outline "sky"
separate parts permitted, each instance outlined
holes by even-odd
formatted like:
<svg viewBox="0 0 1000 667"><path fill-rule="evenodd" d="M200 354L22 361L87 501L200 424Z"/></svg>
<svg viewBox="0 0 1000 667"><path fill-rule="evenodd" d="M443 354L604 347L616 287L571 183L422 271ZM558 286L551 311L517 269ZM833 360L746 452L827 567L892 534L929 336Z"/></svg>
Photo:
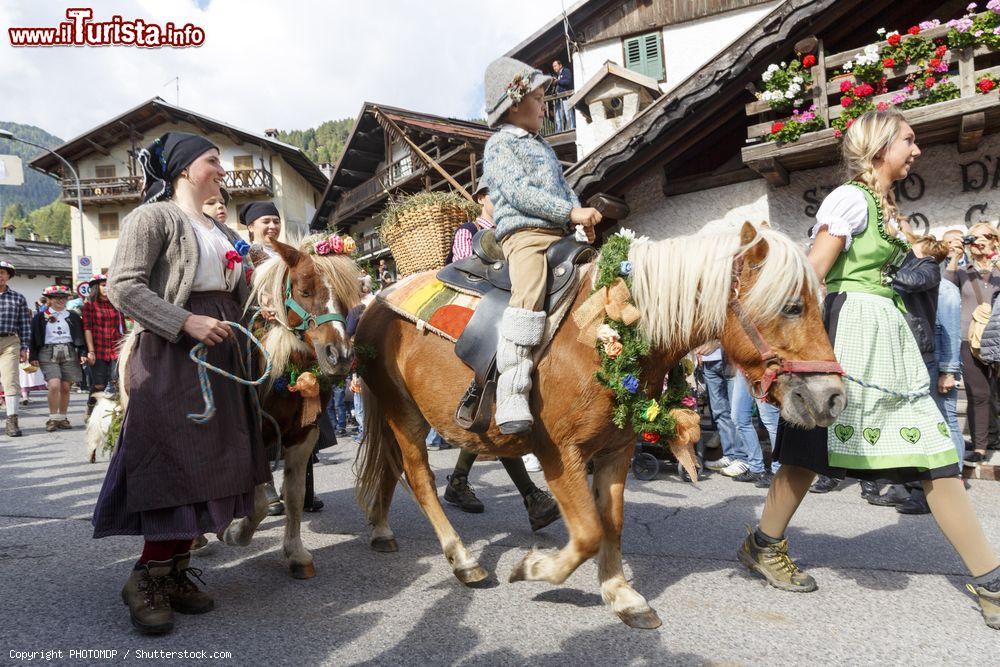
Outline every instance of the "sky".
<svg viewBox="0 0 1000 667"><path fill-rule="evenodd" d="M35 125L66 140L73 137L154 96L177 103L174 78L180 76L179 105L250 131L305 129L329 120L356 116L364 100L458 118L483 117L483 73L488 63L522 41L562 12L562 0L103 0L59 2L48 0L0 0L0 120ZM8 27L54 27L65 19L66 7L92 7L95 20L109 20L114 15L157 23L193 24L205 30L205 44L196 48L79 47L11 48Z"/></svg>

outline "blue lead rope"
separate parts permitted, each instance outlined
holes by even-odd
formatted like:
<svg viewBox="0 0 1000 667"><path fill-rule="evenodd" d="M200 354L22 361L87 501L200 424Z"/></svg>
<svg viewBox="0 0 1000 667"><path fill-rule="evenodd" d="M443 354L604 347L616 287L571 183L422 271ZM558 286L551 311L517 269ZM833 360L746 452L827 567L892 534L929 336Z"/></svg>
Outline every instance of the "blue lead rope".
<svg viewBox="0 0 1000 667"><path fill-rule="evenodd" d="M865 388L873 389L890 395L896 398L910 401L930 395L930 389L914 392L907 392L903 393L894 391L856 378L845 373L843 377L848 380Z"/></svg>
<svg viewBox="0 0 1000 667"><path fill-rule="evenodd" d="M250 386L258 386L266 380L270 373L272 366L270 356L259 341L248 330L238 323L230 321L223 321L227 324L246 335L251 342L259 349L265 361L265 367L261 376L254 380L246 380L210 364L205 360L207 353L207 346L203 343L198 343L191 350L189 356L198 366L198 376L205 407L205 411L201 414L190 413L186 417L199 424L205 424L214 416L215 412L214 398L208 375L209 370L240 384Z"/></svg>

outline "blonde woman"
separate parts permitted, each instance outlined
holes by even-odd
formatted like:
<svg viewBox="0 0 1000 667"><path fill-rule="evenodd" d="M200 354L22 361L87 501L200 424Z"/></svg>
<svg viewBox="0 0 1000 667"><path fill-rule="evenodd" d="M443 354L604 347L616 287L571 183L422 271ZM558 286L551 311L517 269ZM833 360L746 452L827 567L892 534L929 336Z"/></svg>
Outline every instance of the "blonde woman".
<svg viewBox="0 0 1000 667"><path fill-rule="evenodd" d="M982 303L993 304L993 297L1000 288L1000 271L997 267L997 230L985 221L972 226L965 240L972 241L966 245L961 239L952 238L949 242L950 260L944 275L945 279L958 286L961 294L961 356L965 385L969 403L968 418L974 451L965 458L971 462L980 462L984 459L988 445L990 425L990 402L994 384L991 379L989 367L973 356L969 341L969 330L974 311ZM960 261L968 245L969 262L960 267Z"/></svg>
<svg viewBox="0 0 1000 667"><path fill-rule="evenodd" d="M1000 629L1000 561L985 537L959 476L959 459L942 416L930 395L929 377L916 342L902 314L902 303L889 283L909 246L898 238L897 210L892 191L893 182L904 179L920 153L913 130L896 110L864 113L845 133L842 150L849 182L833 191L818 209L809 260L827 288L825 308L826 324L838 358L846 373L880 389L847 381L847 406L831 428L800 429L784 422L779 426L776 454L782 465L770 488L758 528L751 531L737 553L741 562L779 589L807 593L818 588L814 579L799 569L788 555L786 528L817 473L840 479L847 475L864 480L889 479L897 483L920 482L939 527L958 552L973 576L972 586L989 627ZM885 390L909 395L902 398Z"/></svg>

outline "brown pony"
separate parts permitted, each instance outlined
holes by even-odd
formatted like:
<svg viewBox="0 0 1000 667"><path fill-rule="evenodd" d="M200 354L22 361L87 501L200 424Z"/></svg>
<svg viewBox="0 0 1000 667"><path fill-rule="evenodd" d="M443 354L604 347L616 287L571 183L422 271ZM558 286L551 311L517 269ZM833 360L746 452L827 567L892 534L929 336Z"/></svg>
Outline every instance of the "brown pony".
<svg viewBox="0 0 1000 667"><path fill-rule="evenodd" d="M536 422L529 436L503 436L492 422L489 432L479 435L459 428L452 419L456 407L473 375L455 356L452 344L439 336L424 334L378 301L367 308L355 337L356 349L375 350L371 358L359 358L366 418L364 442L360 457L358 495L373 528L371 543L376 551L396 551L396 542L386 520L395 487L402 474L434 529L455 576L465 585L474 585L489 576L460 540L441 507L423 440L431 425L449 442L476 452L505 456L536 454L571 535L567 545L554 553L530 551L510 574L510 581L542 580L560 585L584 560L597 555L602 597L628 626L643 628L659 627L660 619L644 598L629 585L623 573L620 548L625 482L637 434L612 425L613 395L593 379L600 362L595 346L578 342L579 328L567 317L538 365L530 402ZM843 382L835 373L835 357L821 320L818 282L801 248L783 234L746 223L740 231L632 243L633 299L641 314L640 326L654 349L643 367L642 386L661 387L666 371L690 349L710 339L720 339L725 352L757 384L763 377L769 397L781 406L784 419L804 426L829 425L845 406ZM698 427L678 411L680 444L698 437ZM583 280L572 308L578 309L591 293L591 280ZM594 460L593 487L588 489L586 463Z"/></svg>
<svg viewBox="0 0 1000 667"><path fill-rule="evenodd" d="M293 577L303 579L315 575L312 557L302 544L300 530L304 499L306 468L319 436L317 421L330 398L331 386L324 381L318 397L303 398L301 393L275 387L275 381L286 376L289 366L302 370L314 368L334 382L342 381L350 371L353 359L350 341L346 331L346 313L360 301L359 277L361 269L345 255L312 255L314 238L307 238L296 248L274 240L274 246L280 257L264 262L254 273L254 287L250 301L273 312L274 319L266 322L260 338L272 361L271 376L260 393L262 409L274 419L274 423L265 418L263 424L264 442L274 442L279 430L285 467L283 487L286 513L283 547ZM222 539L229 545L247 546L268 508L263 487L256 489L254 515L232 522Z"/></svg>

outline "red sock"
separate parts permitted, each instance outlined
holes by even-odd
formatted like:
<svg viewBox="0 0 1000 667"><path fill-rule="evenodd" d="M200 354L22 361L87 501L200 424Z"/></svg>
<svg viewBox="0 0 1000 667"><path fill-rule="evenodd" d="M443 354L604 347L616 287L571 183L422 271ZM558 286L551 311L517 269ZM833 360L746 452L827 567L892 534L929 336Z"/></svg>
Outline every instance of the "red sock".
<svg viewBox="0 0 1000 667"><path fill-rule="evenodd" d="M174 543L173 555L183 554L190 552L193 544L193 539L185 539L183 540L176 540Z"/></svg>
<svg viewBox="0 0 1000 667"><path fill-rule="evenodd" d="M139 564L145 564L151 561L166 561L171 559L176 552L175 549L176 541L171 540L161 541L150 541L148 540L144 542L143 550L139 560Z"/></svg>

